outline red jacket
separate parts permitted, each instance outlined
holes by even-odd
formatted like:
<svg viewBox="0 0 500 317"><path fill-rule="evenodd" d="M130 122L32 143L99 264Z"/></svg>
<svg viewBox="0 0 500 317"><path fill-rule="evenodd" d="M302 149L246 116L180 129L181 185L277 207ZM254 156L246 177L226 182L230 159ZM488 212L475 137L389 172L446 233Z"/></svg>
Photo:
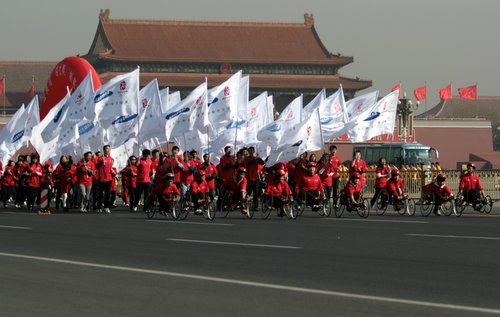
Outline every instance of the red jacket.
<svg viewBox="0 0 500 317"><path fill-rule="evenodd" d="M359 183L356 185L349 181L345 186L344 189L345 192L347 197L351 197L351 195L354 195L360 193L362 189L363 184L362 186L361 182L357 182Z"/></svg>
<svg viewBox="0 0 500 317"><path fill-rule="evenodd" d="M209 193L209 189L210 191L208 184L205 180L201 182L194 180L191 184L190 188L190 192L193 193Z"/></svg>
<svg viewBox="0 0 500 317"><path fill-rule="evenodd" d="M152 167L153 167L152 163L153 163L151 159L144 159L142 158L138 161L137 166L137 182L140 183L150 183L151 179L150 176L152 173Z"/></svg>
<svg viewBox="0 0 500 317"><path fill-rule="evenodd" d="M112 168L114 161L110 156L102 156L104 157L99 157L97 160L96 167L98 171L98 180L101 182L107 182L112 181L113 176L112 173Z"/></svg>
<svg viewBox="0 0 500 317"><path fill-rule="evenodd" d="M435 196L438 203L442 203L444 201L450 196L452 195L451 190L448 185L444 184L440 187L436 182L432 182L422 187L423 192L426 193L434 193Z"/></svg>
<svg viewBox="0 0 500 317"><path fill-rule="evenodd" d="M295 192L298 194L300 193L300 190L308 191L313 190L317 190L321 192L321 194L324 194L324 189L320 177L316 174L312 175L305 175L300 178L296 184Z"/></svg>
<svg viewBox="0 0 500 317"><path fill-rule="evenodd" d="M164 202L168 202L172 201L174 197L179 196L180 196L180 192L175 184L172 183L168 188L165 183L164 183L156 185L151 193L152 198L158 197L159 200Z"/></svg>
<svg viewBox="0 0 500 317"><path fill-rule="evenodd" d="M316 169L317 173L320 177L323 185L328 186L332 186L333 181L334 169L333 165L331 163L327 163L319 162Z"/></svg>
<svg viewBox="0 0 500 317"><path fill-rule="evenodd" d="M390 167L386 166L382 167L377 167L375 171L376 176L375 183L375 187L378 188L385 188L388 181L388 177L387 177L390 173ZM379 176L379 173L381 177L377 177Z"/></svg>
<svg viewBox="0 0 500 317"><path fill-rule="evenodd" d="M207 164L203 163L200 168L204 171L206 176L206 180L210 189L214 189L215 187L215 179L217 176L217 169L214 164Z"/></svg>
<svg viewBox="0 0 500 317"><path fill-rule="evenodd" d="M23 173L28 173L28 176L26 180L28 186L33 187L40 187L40 179L43 174L43 169L41 165L42 164L37 163L35 164L25 165L24 170L23 168Z"/></svg>
<svg viewBox="0 0 500 317"><path fill-rule="evenodd" d="M232 178L235 174L234 163L235 165L235 160L233 156L231 155L229 156L225 155L220 158L220 162L217 167L218 173L221 181L223 182L227 181Z"/></svg>
<svg viewBox="0 0 500 317"><path fill-rule="evenodd" d="M242 191L246 191L247 185L247 180L244 176L240 181L236 181L235 176L234 176L227 180L222 184L223 189L232 191L233 193L237 193Z"/></svg>
<svg viewBox="0 0 500 317"><path fill-rule="evenodd" d="M334 170L334 173L333 178L337 178L340 177L340 173L339 168L341 164L341 160L339 156L331 156L330 159L330 163L331 163Z"/></svg>
<svg viewBox="0 0 500 317"><path fill-rule="evenodd" d="M400 176L397 181L394 181L392 178L388 180L386 184L386 188L390 194L397 197L400 196L405 193L404 187L404 183L402 178Z"/></svg>
<svg viewBox="0 0 500 317"><path fill-rule="evenodd" d="M476 174L463 174L460 180L459 188L460 190L464 189L467 190L476 189L483 190L483 186L479 178Z"/></svg>
<svg viewBox="0 0 500 317"><path fill-rule="evenodd" d="M81 184L87 186L91 186L92 184L93 175L95 172L95 166L93 162L93 161L86 162L84 163L83 159L78 162L77 167L76 173L77 177L77 184Z"/></svg>
<svg viewBox="0 0 500 317"><path fill-rule="evenodd" d="M264 193L271 196L278 197L283 196L287 197L292 194L292 192L288 184L285 180L280 180L276 181L275 178L270 178Z"/></svg>

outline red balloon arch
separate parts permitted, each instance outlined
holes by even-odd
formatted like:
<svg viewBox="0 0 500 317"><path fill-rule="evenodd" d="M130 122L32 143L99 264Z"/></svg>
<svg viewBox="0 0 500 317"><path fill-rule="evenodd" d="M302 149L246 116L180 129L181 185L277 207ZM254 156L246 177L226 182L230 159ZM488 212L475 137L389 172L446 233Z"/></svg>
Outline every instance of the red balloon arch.
<svg viewBox="0 0 500 317"><path fill-rule="evenodd" d="M88 74L90 70L92 77L94 91L102 85L101 81L93 66L86 60L77 56L72 56L66 58L57 64L52 71L46 86L40 110L40 119L43 119L53 106L57 104L65 95L68 87L70 91L74 90Z"/></svg>

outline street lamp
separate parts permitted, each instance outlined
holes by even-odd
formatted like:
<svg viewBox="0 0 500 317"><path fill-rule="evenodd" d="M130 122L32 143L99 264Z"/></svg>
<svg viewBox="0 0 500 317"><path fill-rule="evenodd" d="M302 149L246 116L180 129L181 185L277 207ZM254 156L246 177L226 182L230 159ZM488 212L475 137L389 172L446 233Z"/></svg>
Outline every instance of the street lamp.
<svg viewBox="0 0 500 317"><path fill-rule="evenodd" d="M407 139L413 137L413 116L412 105L414 110L418 109L419 102L418 100L414 106L410 99L406 97L406 92L403 93L403 98L399 99L397 109L397 117L398 115L397 122L398 134L399 138L403 138L405 143Z"/></svg>

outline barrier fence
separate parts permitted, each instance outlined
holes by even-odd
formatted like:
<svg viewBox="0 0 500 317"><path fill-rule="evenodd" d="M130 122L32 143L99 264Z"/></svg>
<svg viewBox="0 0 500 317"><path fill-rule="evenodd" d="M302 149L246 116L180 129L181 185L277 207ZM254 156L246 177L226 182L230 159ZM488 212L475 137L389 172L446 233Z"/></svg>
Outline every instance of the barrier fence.
<svg viewBox="0 0 500 317"><path fill-rule="evenodd" d="M446 174L447 178L445 183L451 188L453 194L456 195L459 186L460 178L463 172L459 170L445 170L441 171L434 171L430 172L424 171L401 171L401 177L403 178L406 191L411 198L420 198L422 186L435 179L436 175L442 172ZM494 200L500 200L500 170L489 170L485 171L476 171L483 185L485 195L489 195ZM365 197L369 197L374 194L375 175L375 171L369 171L365 173L366 181L366 185L364 189ZM343 187L347 181L348 176L348 172L341 172L341 186Z"/></svg>

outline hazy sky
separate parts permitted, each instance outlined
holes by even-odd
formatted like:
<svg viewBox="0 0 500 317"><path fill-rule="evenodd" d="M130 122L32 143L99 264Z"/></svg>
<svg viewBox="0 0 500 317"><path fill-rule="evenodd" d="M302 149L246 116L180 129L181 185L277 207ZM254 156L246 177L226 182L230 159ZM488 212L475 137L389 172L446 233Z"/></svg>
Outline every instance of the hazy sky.
<svg viewBox="0 0 500 317"><path fill-rule="evenodd" d="M458 87L471 85L477 82L479 96L500 96L500 0L420 0L416 1L398 0L320 0L222 0L218 1L200 0L184 0L180 1L154 0L131 1L127 0L44 1L34 0L2 0L0 14L0 60L58 61L71 55L88 53L97 27L99 10L109 8L113 19L201 20L283 22L304 22L303 13L313 13L318 34L329 51L354 57L354 63L341 69L340 75L372 80L374 86L368 90L380 90L380 96L388 93L393 85L401 82L404 91L413 97L413 89L427 82L428 90L428 108L435 106L438 101L436 89L446 86L451 80L455 96Z"/></svg>

